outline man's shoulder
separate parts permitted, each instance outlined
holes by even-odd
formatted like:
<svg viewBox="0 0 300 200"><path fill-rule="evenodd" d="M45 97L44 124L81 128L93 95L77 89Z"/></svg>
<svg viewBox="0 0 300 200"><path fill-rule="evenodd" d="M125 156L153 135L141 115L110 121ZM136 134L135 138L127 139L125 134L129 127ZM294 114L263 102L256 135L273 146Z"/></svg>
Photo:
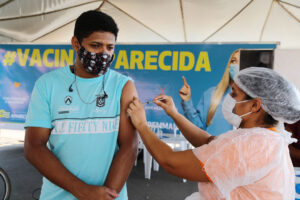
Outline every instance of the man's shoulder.
<svg viewBox="0 0 300 200"><path fill-rule="evenodd" d="M63 76L65 71L65 67L61 67L63 68L59 68L48 72L42 75L37 79L37 83L40 82L47 82L56 80L56 81L62 76Z"/></svg>
<svg viewBox="0 0 300 200"><path fill-rule="evenodd" d="M112 69L110 69L109 72L109 78L112 80L119 81L123 81L132 80L130 77L123 74Z"/></svg>
<svg viewBox="0 0 300 200"><path fill-rule="evenodd" d="M113 69L109 69L109 72L110 76L115 76L122 77L126 78L124 77L129 77Z"/></svg>

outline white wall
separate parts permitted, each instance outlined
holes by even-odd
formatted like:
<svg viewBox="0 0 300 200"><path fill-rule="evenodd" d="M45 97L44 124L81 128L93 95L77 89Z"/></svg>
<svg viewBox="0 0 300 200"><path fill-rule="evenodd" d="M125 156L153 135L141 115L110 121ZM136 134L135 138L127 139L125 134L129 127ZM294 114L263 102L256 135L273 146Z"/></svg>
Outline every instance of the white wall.
<svg viewBox="0 0 300 200"><path fill-rule="evenodd" d="M274 66L274 70L278 72L279 73L296 86L299 91L300 91L300 49L276 49L275 51Z"/></svg>

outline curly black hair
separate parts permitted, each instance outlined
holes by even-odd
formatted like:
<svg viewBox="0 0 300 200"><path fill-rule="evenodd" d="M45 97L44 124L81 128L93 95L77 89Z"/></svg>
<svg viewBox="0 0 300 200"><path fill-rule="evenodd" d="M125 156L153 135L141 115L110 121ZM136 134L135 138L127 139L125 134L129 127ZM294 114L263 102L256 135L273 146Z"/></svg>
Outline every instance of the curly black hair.
<svg viewBox="0 0 300 200"><path fill-rule="evenodd" d="M117 39L117 35L119 30L117 26L117 25L112 17L102 12L94 10L90 10L81 14L77 19L75 25L74 31L74 35L78 40L81 45L83 38L89 37L93 32L100 31L109 32L113 33L116 39Z"/></svg>

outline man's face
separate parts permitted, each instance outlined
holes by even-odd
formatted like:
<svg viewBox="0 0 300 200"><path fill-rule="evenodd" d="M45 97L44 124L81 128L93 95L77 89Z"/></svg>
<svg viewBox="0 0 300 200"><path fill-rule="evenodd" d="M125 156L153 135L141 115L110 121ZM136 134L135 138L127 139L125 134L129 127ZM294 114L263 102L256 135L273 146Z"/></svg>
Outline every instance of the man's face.
<svg viewBox="0 0 300 200"><path fill-rule="evenodd" d="M97 53L106 53L112 56L114 54L115 44L116 39L114 34L110 32L93 32L89 37L83 38L81 45L82 46L88 51L90 52Z"/></svg>

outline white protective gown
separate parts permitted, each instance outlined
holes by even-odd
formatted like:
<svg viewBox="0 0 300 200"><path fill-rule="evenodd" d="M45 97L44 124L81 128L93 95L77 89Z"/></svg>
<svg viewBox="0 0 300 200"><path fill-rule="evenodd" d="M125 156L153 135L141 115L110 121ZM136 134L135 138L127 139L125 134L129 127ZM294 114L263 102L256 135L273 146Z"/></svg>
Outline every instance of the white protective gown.
<svg viewBox="0 0 300 200"><path fill-rule="evenodd" d="M194 153L199 160L210 182L200 182L198 185L199 191L186 198L186 200L253 200L271 200L290 200L294 199L295 193L295 178L293 166L290 158L288 145L296 140L292 139L290 133L283 130L279 131L275 129L257 128L250 129L240 129L228 132L220 136L208 144L194 149Z"/></svg>

